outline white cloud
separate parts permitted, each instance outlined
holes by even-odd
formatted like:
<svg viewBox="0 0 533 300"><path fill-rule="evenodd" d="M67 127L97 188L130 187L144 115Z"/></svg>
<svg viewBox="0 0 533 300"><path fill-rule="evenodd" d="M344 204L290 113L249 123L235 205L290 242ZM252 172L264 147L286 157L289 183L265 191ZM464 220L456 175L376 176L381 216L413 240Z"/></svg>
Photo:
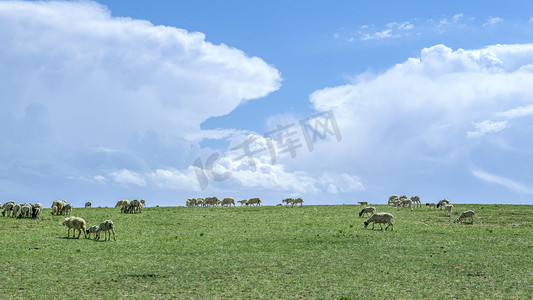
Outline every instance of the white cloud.
<svg viewBox="0 0 533 300"><path fill-rule="evenodd" d="M489 120L484 120L486 121L476 122L474 124L476 130L474 131L468 131L467 134L470 137L478 137L483 136L488 133L496 133L501 131L504 129L509 127L509 125L508 121L502 121L496 122Z"/></svg>
<svg viewBox="0 0 533 300"><path fill-rule="evenodd" d="M495 25L496 24L500 23L504 21L505 20L499 17L489 17L486 22L483 26Z"/></svg>
<svg viewBox="0 0 533 300"><path fill-rule="evenodd" d="M511 119L528 116L533 115L533 105L529 105L527 106L522 106L518 107L502 112L498 112L494 113L495 118Z"/></svg>
<svg viewBox="0 0 533 300"><path fill-rule="evenodd" d="M259 58L249 56L242 51L224 44L216 45L206 41L205 34L167 26L156 26L147 21L123 17L114 17L106 7L92 1L70 2L41 2L1 1L0 6L0 96L2 103L0 110L3 122L0 134L8 147L0 152L3 161L16 161L24 165L24 172L42 176L52 176L78 178L92 178L99 182L106 182L105 177L94 177L116 169L111 177L114 181L143 186L153 182L146 178L164 179L167 174L157 169L173 170L167 166L182 168L190 162L195 143L204 138L221 138L232 134L232 130L201 131L200 124L208 118L228 114L239 105L253 99L263 97L279 88L282 81L278 70ZM12 173L12 169L3 169L4 173Z"/></svg>
<svg viewBox="0 0 533 300"><path fill-rule="evenodd" d="M123 184L132 184L140 186L146 186L146 181L144 177L140 174L130 170L124 169L110 173L110 175L113 179L115 182Z"/></svg>
<svg viewBox="0 0 533 300"><path fill-rule="evenodd" d="M524 194L532 194L531 189L510 179L493 174L481 170L475 169L471 171L475 177L486 182L500 185L517 193Z"/></svg>
<svg viewBox="0 0 533 300"><path fill-rule="evenodd" d="M317 112L333 109L343 137L342 143L329 143L327 147L317 149L314 154L322 159L313 161L315 165L341 172L356 174L366 182L367 189L379 186L389 187L395 183L408 181L412 185L448 177L463 178L464 182L471 180L472 173L456 174L476 153L490 151L505 154L500 146L505 144L508 149L529 147L516 143L526 142L519 138L514 138L512 134L526 134L530 129L514 123L509 117L529 114L533 103L533 73L521 68L533 62L533 45L496 45L474 50L453 50L443 45L436 45L422 50L419 58L410 58L379 75L366 77L361 75L355 83L318 90L311 94L310 100ZM480 136L500 131L499 138L506 142L487 144L467 138L475 135ZM509 163L515 158L508 156L500 159ZM509 118L494 120L494 116L505 116ZM334 156L334 160L324 159ZM380 176L374 181L368 180Z"/></svg>

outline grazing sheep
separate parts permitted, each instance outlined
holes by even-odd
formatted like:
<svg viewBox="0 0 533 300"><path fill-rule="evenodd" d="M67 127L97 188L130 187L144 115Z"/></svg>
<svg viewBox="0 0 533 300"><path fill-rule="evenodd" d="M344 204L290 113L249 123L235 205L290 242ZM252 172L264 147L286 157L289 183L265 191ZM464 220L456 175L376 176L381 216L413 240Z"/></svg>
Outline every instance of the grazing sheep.
<svg viewBox="0 0 533 300"><path fill-rule="evenodd" d="M52 206L51 214L53 215L57 215L58 213L58 207L54 205L55 206Z"/></svg>
<svg viewBox="0 0 533 300"><path fill-rule="evenodd" d="M293 200L292 205L293 206L298 204L299 203L302 207L303 205L304 200L301 198L297 198Z"/></svg>
<svg viewBox="0 0 533 300"><path fill-rule="evenodd" d="M24 218L29 218L33 215L32 208L31 204L24 204L20 209L20 213L19 217Z"/></svg>
<svg viewBox="0 0 533 300"><path fill-rule="evenodd" d="M130 204L129 200L122 200L121 213L127 213L127 212L128 209Z"/></svg>
<svg viewBox="0 0 533 300"><path fill-rule="evenodd" d="M251 205L255 204L255 205L259 206L261 205L261 201L260 198L256 197L255 197L248 199L246 203L246 205ZM303 200L302 201L303 203Z"/></svg>
<svg viewBox="0 0 533 300"><path fill-rule="evenodd" d="M369 219L368 219L364 222L365 228L372 222L373 226L372 225L372 230L374 230L374 227L375 223L381 224L380 225L381 230L383 230L381 223L382 224L388 223L389 224L385 229L387 231L388 227L392 226L392 231L394 227L392 221L393 217L394 218L392 214L388 213L375 213L371 215Z"/></svg>
<svg viewBox="0 0 533 300"><path fill-rule="evenodd" d="M241 207L244 203L245 204L247 205L247 201L249 200L238 200L240 201L236 201L241 204Z"/></svg>
<svg viewBox="0 0 533 300"><path fill-rule="evenodd" d="M8 218L12 213L15 205L13 204L15 203L5 203L3 207L2 216L6 216L7 213Z"/></svg>
<svg viewBox="0 0 533 300"><path fill-rule="evenodd" d="M16 204L13 208L13 212L12 217L18 217L19 214L21 210L21 206L22 208L21 204Z"/></svg>
<svg viewBox="0 0 533 300"><path fill-rule="evenodd" d="M201 198L197 198L196 201L196 206L202 206L202 207L206 205L205 203L205 199L200 197Z"/></svg>
<svg viewBox="0 0 533 300"><path fill-rule="evenodd" d="M395 200L399 200L398 195L394 194L390 196L388 200L388 204L387 205L393 204L394 206Z"/></svg>
<svg viewBox="0 0 533 300"><path fill-rule="evenodd" d="M42 209L43 208L37 207L33 210L33 216L31 217L36 218L38 218L36 219L40 218Z"/></svg>
<svg viewBox="0 0 533 300"><path fill-rule="evenodd" d="M292 198L287 198L283 200L282 199L282 204L285 203L287 204L285 205L292 205L294 201L294 199Z"/></svg>
<svg viewBox="0 0 533 300"><path fill-rule="evenodd" d="M428 206L431 210L431 208L436 208L436 203L427 203L424 205Z"/></svg>
<svg viewBox="0 0 533 300"><path fill-rule="evenodd" d="M38 208L40 210L39 213L41 212L43 208L41 203L35 203L32 208L33 208L33 216L31 217L35 218L36 212Z"/></svg>
<svg viewBox="0 0 533 300"><path fill-rule="evenodd" d="M474 217L475 213L474 210L470 210L466 211L463 211L460 215L454 222L459 222L466 218L470 217L471 219L471 221L472 225L474 221Z"/></svg>
<svg viewBox="0 0 533 300"><path fill-rule="evenodd" d="M420 197L416 195L414 196L413 197L412 195L411 200L415 207L418 205L420 207L422 207L421 200L420 202Z"/></svg>
<svg viewBox="0 0 533 300"><path fill-rule="evenodd" d="M128 212L133 213L142 213L142 205L140 201L141 200L135 199L133 200L132 200L128 208Z"/></svg>
<svg viewBox="0 0 533 300"><path fill-rule="evenodd" d="M58 200L56 200L53 202L52 209L54 205L55 206L57 207L57 214L62 214L63 210L63 206L67 203L62 202L64 201Z"/></svg>
<svg viewBox="0 0 533 300"><path fill-rule="evenodd" d="M221 202L221 206L231 206L232 203L234 207L235 205L235 200L233 198L229 197L225 197Z"/></svg>
<svg viewBox="0 0 533 300"><path fill-rule="evenodd" d="M121 207L122 208L124 200L118 200L115 206L115 208Z"/></svg>
<svg viewBox="0 0 533 300"><path fill-rule="evenodd" d="M67 204L62 207L62 213L60 214L65 215L71 215L72 210L73 206L72 204Z"/></svg>
<svg viewBox="0 0 533 300"><path fill-rule="evenodd" d="M358 201L359 204L363 206L367 206L368 204L368 202L366 201Z"/></svg>
<svg viewBox="0 0 533 300"><path fill-rule="evenodd" d="M104 240L110 240L111 232L113 233L113 237L116 242L115 232L114 229L114 225L113 221L109 220L106 220L101 222L97 231L96 230L96 235L95 240L99 240L101 231L104 231ZM109 237L107 236L109 233Z"/></svg>
<svg viewBox="0 0 533 300"><path fill-rule="evenodd" d="M443 199L439 201L436 207L437 208L438 208L442 206L443 208L444 204L449 204L451 203L447 200L447 199Z"/></svg>
<svg viewBox="0 0 533 300"><path fill-rule="evenodd" d="M375 213L375 208L370 206L368 207L363 208L359 214L359 218L360 217L368 213L372 214Z"/></svg>
<svg viewBox="0 0 533 300"><path fill-rule="evenodd" d="M2 209L5 209L7 205L11 203L11 205L12 203L14 207L15 203L13 200L11 200L5 203L4 204L2 207Z"/></svg>
<svg viewBox="0 0 533 300"><path fill-rule="evenodd" d="M453 205L451 205L445 204L445 212L446 216L451 217L451 216Z"/></svg>
<svg viewBox="0 0 533 300"><path fill-rule="evenodd" d="M216 197L206 197L204 201L207 206L218 206L220 204L220 200Z"/></svg>
<svg viewBox="0 0 533 300"><path fill-rule="evenodd" d="M398 199L395 200L394 199L392 203L394 207L400 207L402 205L402 201Z"/></svg>
<svg viewBox="0 0 533 300"><path fill-rule="evenodd" d="M92 204L91 202L86 202L85 204L85 208L91 208Z"/></svg>
<svg viewBox="0 0 533 300"><path fill-rule="evenodd" d="M86 230L86 232L88 237L90 240L90 234L93 233L93 236L96 240L96 234L99 229L99 226L98 225L94 225L90 227Z"/></svg>
<svg viewBox="0 0 533 300"><path fill-rule="evenodd" d="M406 207L406 206L410 208L411 208L412 201L408 199L405 199L401 200L401 205L402 207Z"/></svg>
<svg viewBox="0 0 533 300"><path fill-rule="evenodd" d="M146 206L145 200L144 199L140 199L141 204L141 208Z"/></svg>
<svg viewBox="0 0 533 300"><path fill-rule="evenodd" d="M73 237L75 237L75 230L78 230L79 233L77 238L79 239L81 235L82 229L84 234L85 238L87 237L86 230L86 223L84 219L77 217L70 217L64 219L63 224L64 225L68 228L67 237L68 238L70 234L70 229L73 229Z"/></svg>

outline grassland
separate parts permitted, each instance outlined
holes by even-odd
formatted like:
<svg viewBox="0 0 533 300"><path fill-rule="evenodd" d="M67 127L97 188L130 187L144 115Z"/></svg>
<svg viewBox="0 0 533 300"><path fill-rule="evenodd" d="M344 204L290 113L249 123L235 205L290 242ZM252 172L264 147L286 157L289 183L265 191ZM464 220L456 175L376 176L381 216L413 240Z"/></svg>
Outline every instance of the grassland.
<svg viewBox="0 0 533 300"><path fill-rule="evenodd" d="M533 206L503 205L455 205L452 218L446 217L443 210L430 210L425 207L412 210L376 205L377 210L394 213L394 231L369 230L363 227L364 218L357 217L360 206L344 205L334 206L203 208L165 207L145 208L142 214L121 214L116 208L74 208L73 215L84 218L90 226L111 218L115 223L118 241L100 241L66 238L67 230L61 224L63 216L51 216L49 209L45 209L41 220L0 217L0 252L2 259L0 278L0 294L2 298L39 299L66 298L101 299L131 298L136 299L222 299L269 299L278 298L331 299L389 298L400 299L533 299ZM476 216L474 224L452 222L460 210L475 209Z"/></svg>

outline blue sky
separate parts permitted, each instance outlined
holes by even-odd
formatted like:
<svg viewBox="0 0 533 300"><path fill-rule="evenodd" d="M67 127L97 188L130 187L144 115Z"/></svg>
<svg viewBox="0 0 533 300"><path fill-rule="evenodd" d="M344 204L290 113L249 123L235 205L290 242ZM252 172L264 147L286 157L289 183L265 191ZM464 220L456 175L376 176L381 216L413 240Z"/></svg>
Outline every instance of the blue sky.
<svg viewBox="0 0 533 300"><path fill-rule="evenodd" d="M87 200L101 206L111 205L119 199L145 198L148 205L183 206L186 198L212 196L242 199L258 196L269 206L287 197L301 197L309 204L336 204L361 202L384 203L390 194L419 195L424 203L447 198L454 203L530 203L533 192L531 165L533 149L530 139L533 110L533 4L527 1L500 2L448 1L423 3L412 1L165 1L1 2L0 10L0 58L0 114L5 122L0 131L0 189L3 201L47 203L61 198L80 206ZM305 138L303 123L315 128L319 136L311 145ZM251 160L243 159L244 143L250 140Z"/></svg>

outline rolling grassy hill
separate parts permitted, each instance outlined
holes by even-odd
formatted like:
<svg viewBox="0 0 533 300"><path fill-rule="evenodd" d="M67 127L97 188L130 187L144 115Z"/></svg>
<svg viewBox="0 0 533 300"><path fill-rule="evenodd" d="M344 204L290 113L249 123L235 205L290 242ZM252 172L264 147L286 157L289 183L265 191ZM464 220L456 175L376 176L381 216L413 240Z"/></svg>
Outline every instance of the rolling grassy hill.
<svg viewBox="0 0 533 300"><path fill-rule="evenodd" d="M84 218L89 226L106 219L114 220L118 241L66 238L67 229L61 225L64 216L52 216L49 209L45 209L41 220L0 217L0 253L3 261L0 274L0 295L4 298L27 298L40 299L63 298L103 299L122 298L146 299L207 298L312 298L327 299L392 298L531 299L533 292L533 207L514 205L455 205L452 217L446 217L443 210L394 208L381 205L375 206L378 212L391 212L394 216L394 232L365 229L362 222L366 219L357 216L361 206L345 205L334 206L205 208L167 207L148 207L140 214L121 214L118 208L74 208L72 215ZM470 209L477 211L474 224L452 222L461 211Z"/></svg>

